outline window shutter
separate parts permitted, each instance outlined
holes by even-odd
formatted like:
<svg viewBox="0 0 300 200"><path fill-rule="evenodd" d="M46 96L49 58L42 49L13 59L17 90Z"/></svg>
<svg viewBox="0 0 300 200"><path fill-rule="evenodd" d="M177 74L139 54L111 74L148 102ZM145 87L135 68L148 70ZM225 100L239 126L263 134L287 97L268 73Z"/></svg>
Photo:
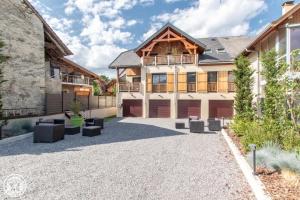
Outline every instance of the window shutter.
<svg viewBox="0 0 300 200"><path fill-rule="evenodd" d="M197 91L200 92L206 93L207 91L207 72L198 72L197 77Z"/></svg>
<svg viewBox="0 0 300 200"><path fill-rule="evenodd" d="M150 93L152 92L152 74L151 73L147 73L147 81L146 79L147 83L147 92Z"/></svg>
<svg viewBox="0 0 300 200"><path fill-rule="evenodd" d="M183 93L187 92L187 73L183 72L185 73L178 73L178 88L177 88L179 93Z"/></svg>
<svg viewBox="0 0 300 200"><path fill-rule="evenodd" d="M218 73L218 92L228 92L228 71L221 71L219 72Z"/></svg>
<svg viewBox="0 0 300 200"><path fill-rule="evenodd" d="M167 91L170 92L174 92L174 74L172 73L168 73L167 76Z"/></svg>

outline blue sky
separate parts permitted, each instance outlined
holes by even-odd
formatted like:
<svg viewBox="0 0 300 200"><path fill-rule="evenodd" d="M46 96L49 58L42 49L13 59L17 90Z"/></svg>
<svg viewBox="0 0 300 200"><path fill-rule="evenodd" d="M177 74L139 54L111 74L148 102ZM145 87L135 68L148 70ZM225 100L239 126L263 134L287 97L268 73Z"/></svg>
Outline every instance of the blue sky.
<svg viewBox="0 0 300 200"><path fill-rule="evenodd" d="M242 35L251 35L253 36L270 22L281 16L281 5L284 0L104 0L29 0L43 16L50 25L75 54L70 58L85 67L97 73L111 76L115 76L114 71L108 70L108 65L120 52L134 48L141 42L148 37L168 21L195 37L223 36Z"/></svg>

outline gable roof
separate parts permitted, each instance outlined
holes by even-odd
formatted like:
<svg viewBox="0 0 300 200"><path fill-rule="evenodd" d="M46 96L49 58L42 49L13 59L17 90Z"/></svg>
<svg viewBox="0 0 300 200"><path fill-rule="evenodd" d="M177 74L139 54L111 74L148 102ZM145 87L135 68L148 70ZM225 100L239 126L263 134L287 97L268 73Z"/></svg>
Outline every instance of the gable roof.
<svg viewBox="0 0 300 200"><path fill-rule="evenodd" d="M247 49L250 49L254 47L257 43L263 39L269 34L273 31L280 25L296 12L299 11L300 7L300 4L298 4L293 7L293 8L283 15L278 19L272 22L259 34L256 37L241 53L246 53L247 51Z"/></svg>
<svg viewBox="0 0 300 200"><path fill-rule="evenodd" d="M141 65L141 58L136 54L134 50L127 50L129 51L122 52L109 66L109 68L126 67L140 67Z"/></svg>
<svg viewBox="0 0 300 200"><path fill-rule="evenodd" d="M170 23L168 22L161 28L146 40L138 46L135 50L135 52L138 52L140 50L151 41L161 34L164 31L168 28L170 28L172 29L179 34L185 37L189 40L201 47L203 49L207 48L206 47L205 45L198 40L189 35L183 31L179 29Z"/></svg>
<svg viewBox="0 0 300 200"><path fill-rule="evenodd" d="M57 35L53 30L43 18L39 13L31 4L28 0L24 0L24 2L35 14L41 21L43 23L44 29L45 32L56 46L63 52L64 56L72 55L73 53L71 51L63 42Z"/></svg>

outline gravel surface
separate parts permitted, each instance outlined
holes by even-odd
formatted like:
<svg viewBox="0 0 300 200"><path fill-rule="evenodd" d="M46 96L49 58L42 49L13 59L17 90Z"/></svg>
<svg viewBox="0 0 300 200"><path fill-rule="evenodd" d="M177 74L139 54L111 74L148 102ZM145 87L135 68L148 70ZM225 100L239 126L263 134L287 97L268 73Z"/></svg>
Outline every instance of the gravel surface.
<svg viewBox="0 0 300 200"><path fill-rule="evenodd" d="M254 199L252 193L230 151L221 135L216 133L198 134L188 133L188 130L174 130L174 120L168 119L140 119L129 118L125 119L116 119L105 124L105 128L102 135L90 138L79 135L66 136L65 140L50 144L32 144L32 137L12 143L0 145L0 199L6 199L2 186L2 181L9 175L13 173L22 175L26 180L28 186L26 192L21 199L107 199L114 199L118 200L127 199L166 199L170 200L185 199L206 199L210 200L243 199Z"/></svg>

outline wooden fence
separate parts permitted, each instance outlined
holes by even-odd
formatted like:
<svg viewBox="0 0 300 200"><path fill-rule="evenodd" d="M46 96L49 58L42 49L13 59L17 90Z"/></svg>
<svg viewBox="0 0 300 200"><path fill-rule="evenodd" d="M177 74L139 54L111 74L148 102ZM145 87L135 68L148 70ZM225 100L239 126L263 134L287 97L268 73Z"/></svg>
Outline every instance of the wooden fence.
<svg viewBox="0 0 300 200"><path fill-rule="evenodd" d="M115 107L116 105L116 100L115 96L77 96L73 93L64 93L60 94L46 94L46 104L45 108L46 115L56 114L65 112L66 110L70 110L71 105L74 100L75 100L79 101L81 105L81 109L84 110L98 109L102 108Z"/></svg>

